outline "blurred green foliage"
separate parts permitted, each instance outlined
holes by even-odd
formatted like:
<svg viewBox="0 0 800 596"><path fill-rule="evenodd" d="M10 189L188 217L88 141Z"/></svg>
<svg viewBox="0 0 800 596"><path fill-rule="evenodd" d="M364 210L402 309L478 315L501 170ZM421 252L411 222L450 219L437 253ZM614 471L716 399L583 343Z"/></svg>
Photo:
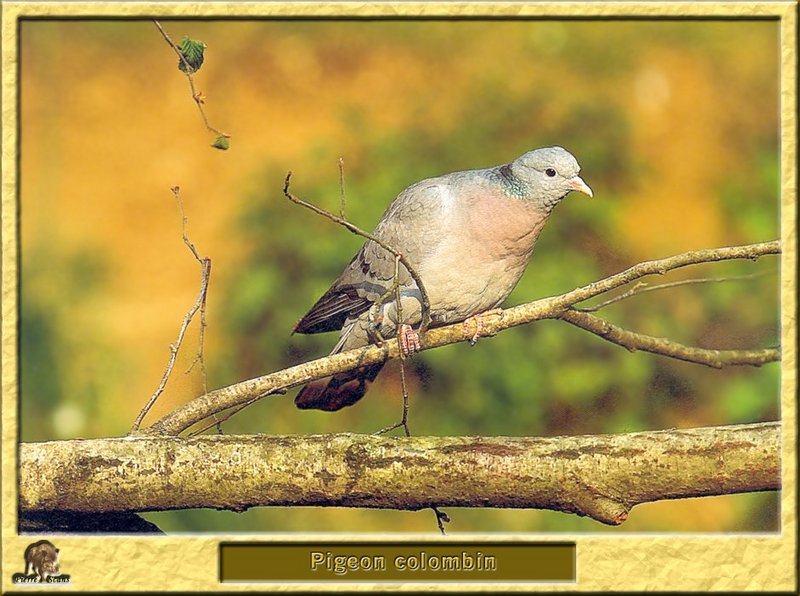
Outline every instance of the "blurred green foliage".
<svg viewBox="0 0 800 596"><path fill-rule="evenodd" d="M641 261L688 249L774 239L779 236L776 29L770 22L583 22L537 21L327 22L187 23L186 28L220 53L206 52L207 89L228 89L231 96L214 98L216 113L235 100L236 88L270 105L272 122L235 133L242 156L257 136L267 135L272 157L253 167L215 205L230 203L220 245L240 255L212 280L210 333L216 343L208 358L211 387L223 386L325 355L336 341L336 335L290 336L293 325L336 278L362 242L341 227L288 203L281 194L286 169L293 169L292 192L336 212L340 198L336 158L344 155L348 218L370 230L394 196L412 182L442 173L501 164L534 147L560 143L577 156L596 199L571 196L557 208L540 238L530 267L506 304L516 304L567 291ZM411 432L420 435L523 435L598 434L779 419L779 367L716 370L622 349L559 321L543 321L480 340L477 346L455 345L419 354L410 362ZM43 240L31 233L23 243L21 346L23 441L57 437L49 413L64 403L78 403L98 434L104 434L99 402L112 399L125 380L125 350L120 346L112 363L100 353L111 348L100 335L70 333L70 305L104 290L102 252L36 256ZM694 345L723 348L776 346L779 342L779 287L775 260L696 267L651 282L767 272L749 280L686 286L629 298L600 312L616 325ZM199 511L148 514L167 531L434 531L434 514L351 510L275 509L235 513ZM292 433L373 432L400 417L399 364L389 363L362 403L334 414L294 409L291 395L268 398L225 423L226 433ZM777 529L777 495L767 493L636 507L622 531L690 529L756 531ZM615 531L588 520L547 512L452 510L451 531ZM63 295L41 300L34 288L62 261L59 276L67 283ZM321 95L329 128L301 103L312 100L297 90ZM292 133L272 134L287 120L311 140L292 150ZM156 32L131 33L126 43L158 43ZM295 50L293 67L281 70L281 52ZM109 26L98 24L97 39L103 40ZM206 216L204 209L189 210L192 219ZM703 519L685 515L705 506Z"/></svg>
<svg viewBox="0 0 800 596"><path fill-rule="evenodd" d="M102 338L89 333L74 333L82 326L80 321L69 317L69 305L94 300L105 282L106 266L101 251L95 248L64 255L64 266L55 270L51 266L55 256L52 243L45 243L31 248L20 285L20 391L24 398L20 400L21 440L31 441L74 437L77 432L103 433L103 410L112 404L104 398L119 380L124 357L108 359L111 348ZM42 283L57 288L57 292L40 291Z"/></svg>

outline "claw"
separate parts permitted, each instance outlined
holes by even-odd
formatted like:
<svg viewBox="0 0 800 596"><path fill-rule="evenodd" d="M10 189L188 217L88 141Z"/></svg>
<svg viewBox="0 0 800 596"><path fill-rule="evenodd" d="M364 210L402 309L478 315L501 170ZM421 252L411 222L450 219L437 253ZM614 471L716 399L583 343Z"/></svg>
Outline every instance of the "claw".
<svg viewBox="0 0 800 596"><path fill-rule="evenodd" d="M406 324L401 324L398 331L402 356L407 357L420 350L420 343L419 334L413 330L411 326Z"/></svg>
<svg viewBox="0 0 800 596"><path fill-rule="evenodd" d="M484 317L489 317L498 316L502 313L502 309L493 309L482 313L477 314L465 320L463 323L465 331L469 330L470 324L473 320L475 324L475 331L472 337L469 341L470 345L475 346L479 338L484 336L485 324ZM494 335L490 333L489 335Z"/></svg>
<svg viewBox="0 0 800 596"><path fill-rule="evenodd" d="M477 341L481 336L484 326L482 315L478 314L464 321L462 324L464 327L465 331L468 331L470 327L470 323L474 321L475 325L475 331L473 335L469 340L470 345L472 346L476 345Z"/></svg>
<svg viewBox="0 0 800 596"><path fill-rule="evenodd" d="M382 346L385 341L385 339L380 330L380 326L384 320L384 316L378 309L374 307L369 310L368 317L368 321L366 330L368 335L378 346Z"/></svg>

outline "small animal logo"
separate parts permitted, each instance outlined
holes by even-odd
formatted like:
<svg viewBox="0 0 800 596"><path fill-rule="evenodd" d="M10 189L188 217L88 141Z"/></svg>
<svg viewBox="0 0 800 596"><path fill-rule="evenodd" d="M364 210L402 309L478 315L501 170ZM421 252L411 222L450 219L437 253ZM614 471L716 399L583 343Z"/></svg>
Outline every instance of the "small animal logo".
<svg viewBox="0 0 800 596"><path fill-rule="evenodd" d="M69 583L69 575L62 574L60 570L59 555L60 549L56 548L54 544L47 540L41 540L28 546L24 553L25 573L17 573L12 576L12 582L17 583Z"/></svg>

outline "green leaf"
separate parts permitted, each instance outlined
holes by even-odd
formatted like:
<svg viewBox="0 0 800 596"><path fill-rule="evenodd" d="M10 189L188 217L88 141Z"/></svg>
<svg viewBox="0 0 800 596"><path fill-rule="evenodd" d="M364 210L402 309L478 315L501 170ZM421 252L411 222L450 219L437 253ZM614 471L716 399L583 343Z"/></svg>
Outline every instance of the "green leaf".
<svg viewBox="0 0 800 596"><path fill-rule="evenodd" d="M191 74L199 70L203 63L204 59L204 50L207 46L201 41L191 39L185 35L178 46L184 60L179 60L178 67L183 73Z"/></svg>
<svg viewBox="0 0 800 596"><path fill-rule="evenodd" d="M211 145L213 147L222 150L229 150L229 138L221 135L219 135Z"/></svg>

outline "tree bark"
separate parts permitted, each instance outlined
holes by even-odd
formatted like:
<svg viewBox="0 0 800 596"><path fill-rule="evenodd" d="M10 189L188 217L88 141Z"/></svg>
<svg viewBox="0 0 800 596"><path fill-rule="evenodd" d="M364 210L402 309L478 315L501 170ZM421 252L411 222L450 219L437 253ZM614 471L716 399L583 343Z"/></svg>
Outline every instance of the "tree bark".
<svg viewBox="0 0 800 596"><path fill-rule="evenodd" d="M415 510L436 506L530 508L571 512L614 525L624 522L633 505L656 500L780 489L780 422L612 435L542 438L473 437L393 437L348 434L300 436L203 436L191 439L157 436L44 442L20 444L20 508L22 512L64 511L77 512L133 512L193 508L243 510L255 506L340 506Z"/></svg>

